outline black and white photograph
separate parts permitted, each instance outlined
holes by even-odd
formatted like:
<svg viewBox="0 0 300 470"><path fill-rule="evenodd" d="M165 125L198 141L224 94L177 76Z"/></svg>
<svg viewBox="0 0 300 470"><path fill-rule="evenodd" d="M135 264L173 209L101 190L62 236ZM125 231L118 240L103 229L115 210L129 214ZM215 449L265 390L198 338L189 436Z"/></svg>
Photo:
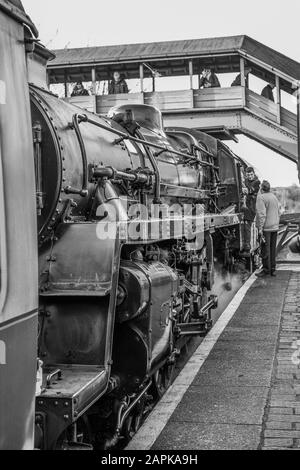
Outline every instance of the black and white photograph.
<svg viewBox="0 0 300 470"><path fill-rule="evenodd" d="M0 451L24 451L42 464L44 452L70 464L85 450L84 465L122 466L133 469L139 465L204 465L205 451L267 451L272 452L300 450L300 56L299 35L300 3L293 0L233 0L208 2L196 0L113 0L0 0Z"/></svg>

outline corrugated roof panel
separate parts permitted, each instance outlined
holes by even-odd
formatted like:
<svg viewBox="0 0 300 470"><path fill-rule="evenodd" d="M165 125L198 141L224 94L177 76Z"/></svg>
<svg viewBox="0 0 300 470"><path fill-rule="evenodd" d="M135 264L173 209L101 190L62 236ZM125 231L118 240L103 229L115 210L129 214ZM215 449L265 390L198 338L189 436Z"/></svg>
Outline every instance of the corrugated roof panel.
<svg viewBox="0 0 300 470"><path fill-rule="evenodd" d="M85 63L89 60L100 63L109 60L119 60L121 57L124 61L137 58L141 58L145 60L158 57L163 57L181 55L203 54L212 52L217 53L234 50L238 50L241 46L243 42L243 36L235 36L233 37L196 39L149 43L92 47L85 48L63 49L53 51L56 55L56 59L51 63L51 67L62 65L66 65L69 63Z"/></svg>
<svg viewBox="0 0 300 470"><path fill-rule="evenodd" d="M257 59L295 79L300 79L300 65L299 63L261 43L247 36L242 35L225 37L172 41L149 43L130 44L70 49L65 49L53 51L57 56L49 65L50 69L67 66L71 64L99 64L109 62L125 62L139 60L144 62L158 58L177 57L185 57L210 54L233 53L241 50Z"/></svg>
<svg viewBox="0 0 300 470"><path fill-rule="evenodd" d="M242 50L272 67L277 69L285 73L291 77L296 79L300 79L300 64L296 61L280 53L269 47L264 45L257 41L245 35L244 40L242 47Z"/></svg>

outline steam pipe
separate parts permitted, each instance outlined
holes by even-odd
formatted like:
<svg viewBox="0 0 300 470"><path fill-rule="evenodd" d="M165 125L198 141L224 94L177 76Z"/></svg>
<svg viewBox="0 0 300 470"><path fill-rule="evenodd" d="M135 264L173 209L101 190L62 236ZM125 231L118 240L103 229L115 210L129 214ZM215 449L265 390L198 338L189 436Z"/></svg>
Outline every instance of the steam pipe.
<svg viewBox="0 0 300 470"><path fill-rule="evenodd" d="M155 177L154 196L154 204L160 204L161 202L160 195L161 197L160 190L161 179L159 169L156 160L148 146L144 144L143 143L145 150L153 169ZM137 130L135 132L142 141L146 142L142 134Z"/></svg>
<svg viewBox="0 0 300 470"><path fill-rule="evenodd" d="M109 167L100 167L95 169L94 169L92 173L93 177L98 178L105 177L103 178L114 179L121 179L126 180L131 182L135 182L145 184L147 184L149 180L149 176L147 174L143 173L128 173L121 171L113 169L115 168Z"/></svg>

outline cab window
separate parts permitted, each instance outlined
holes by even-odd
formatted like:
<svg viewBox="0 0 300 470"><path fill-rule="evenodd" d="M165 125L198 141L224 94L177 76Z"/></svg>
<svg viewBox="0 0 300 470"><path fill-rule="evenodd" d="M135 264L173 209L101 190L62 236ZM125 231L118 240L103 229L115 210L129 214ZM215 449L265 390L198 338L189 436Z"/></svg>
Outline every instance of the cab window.
<svg viewBox="0 0 300 470"><path fill-rule="evenodd" d="M232 204L237 204L239 201L239 193L237 175L237 171L236 162L234 158L228 153L224 149L220 149L219 154L220 183L225 189L225 194L221 197L219 202L221 207L222 208Z"/></svg>
<svg viewBox="0 0 300 470"><path fill-rule="evenodd" d="M227 185L231 185L236 183L236 171L234 159L232 158L222 150L220 153L220 177L222 184Z"/></svg>

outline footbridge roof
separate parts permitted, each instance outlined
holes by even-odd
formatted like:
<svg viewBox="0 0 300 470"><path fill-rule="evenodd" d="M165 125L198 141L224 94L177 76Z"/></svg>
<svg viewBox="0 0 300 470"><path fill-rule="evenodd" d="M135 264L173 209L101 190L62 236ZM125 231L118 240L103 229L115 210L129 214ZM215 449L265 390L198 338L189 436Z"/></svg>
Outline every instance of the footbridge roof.
<svg viewBox="0 0 300 470"><path fill-rule="evenodd" d="M62 49L53 51L57 57L49 65L49 70L57 71L62 68L106 66L129 63L160 62L161 67L168 67L169 73L176 75L176 69L180 75L180 67L176 66L176 61L180 60L198 58L203 60L206 66L214 65L217 72L233 72L238 70L238 60L234 61L227 56L242 56L272 73L276 73L291 82L300 80L300 63L246 35L222 37L147 43L129 44L93 47Z"/></svg>

